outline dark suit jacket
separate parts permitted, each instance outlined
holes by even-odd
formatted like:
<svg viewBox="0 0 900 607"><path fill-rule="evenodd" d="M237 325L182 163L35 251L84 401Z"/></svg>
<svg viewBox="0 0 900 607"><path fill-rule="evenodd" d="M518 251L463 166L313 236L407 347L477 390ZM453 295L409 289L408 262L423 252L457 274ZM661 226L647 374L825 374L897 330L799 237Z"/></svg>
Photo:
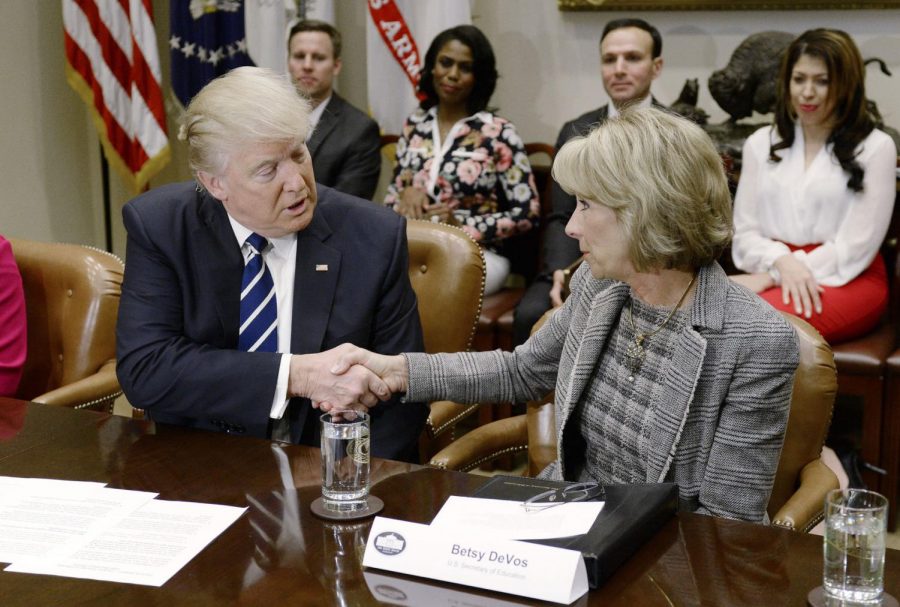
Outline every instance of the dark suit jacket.
<svg viewBox="0 0 900 607"><path fill-rule="evenodd" d="M317 182L355 196L371 200L376 189L381 167L380 132L377 123L334 92L307 144L313 160L314 173Z"/></svg>
<svg viewBox="0 0 900 607"><path fill-rule="evenodd" d="M238 352L239 296L243 260L223 205L206 192L197 192L193 182L158 187L127 203L122 212L128 234L127 259L117 329L118 378L132 405L146 410L155 421L260 437L269 436L269 415L279 367L280 354ZM290 352L295 354L316 353L347 342L388 354L424 349L415 295L408 280L408 255L405 221L392 211L318 185L318 203L312 223L298 234ZM380 404L372 410L372 451L375 456L411 460L427 414L426 406L393 402ZM296 399L303 443L318 445L318 415L306 399ZM315 271L322 264L328 265L328 271Z"/></svg>

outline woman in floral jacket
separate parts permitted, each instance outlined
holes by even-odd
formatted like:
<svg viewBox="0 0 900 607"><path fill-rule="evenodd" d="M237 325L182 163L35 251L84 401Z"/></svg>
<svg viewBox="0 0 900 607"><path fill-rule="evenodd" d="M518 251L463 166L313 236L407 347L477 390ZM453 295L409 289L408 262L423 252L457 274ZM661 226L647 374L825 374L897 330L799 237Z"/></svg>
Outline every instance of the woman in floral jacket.
<svg viewBox="0 0 900 607"><path fill-rule="evenodd" d="M501 240L535 228L540 208L534 179L524 146L513 124L486 109L497 80L494 54L487 37L475 26L463 25L446 30L435 37L426 55L418 90L423 98L420 107L407 120L397 146L395 171L384 202L406 217L441 221L459 226L484 247L487 266L485 295L500 289L509 273L509 261L498 253Z"/></svg>

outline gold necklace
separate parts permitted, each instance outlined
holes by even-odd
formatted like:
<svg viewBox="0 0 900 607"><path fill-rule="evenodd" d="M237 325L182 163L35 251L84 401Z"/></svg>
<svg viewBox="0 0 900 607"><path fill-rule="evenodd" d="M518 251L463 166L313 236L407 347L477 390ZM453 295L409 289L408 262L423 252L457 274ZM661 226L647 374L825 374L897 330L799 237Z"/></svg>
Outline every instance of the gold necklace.
<svg viewBox="0 0 900 607"><path fill-rule="evenodd" d="M690 282L673 309L659 326L650 331L638 333L636 326L633 319L633 299L629 301L628 319L631 329L634 334L633 342L628 345L625 353L626 361L626 365L630 373L628 380L634 382L634 374L638 372L646 356L646 352L644 348L643 343L646 339L654 335L664 328L681 306L694 283L697 277L696 272L692 277Z"/></svg>

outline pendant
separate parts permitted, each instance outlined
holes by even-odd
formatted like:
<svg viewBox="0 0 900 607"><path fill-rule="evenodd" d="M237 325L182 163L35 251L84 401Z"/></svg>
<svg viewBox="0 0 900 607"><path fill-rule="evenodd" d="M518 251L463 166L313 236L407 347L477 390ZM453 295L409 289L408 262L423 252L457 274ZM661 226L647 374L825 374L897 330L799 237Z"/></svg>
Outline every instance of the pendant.
<svg viewBox="0 0 900 607"><path fill-rule="evenodd" d="M645 351L642 345L645 335L643 334L637 334L633 342L626 347L625 358L626 365L631 373L628 381L633 381L633 376L640 368L645 358Z"/></svg>

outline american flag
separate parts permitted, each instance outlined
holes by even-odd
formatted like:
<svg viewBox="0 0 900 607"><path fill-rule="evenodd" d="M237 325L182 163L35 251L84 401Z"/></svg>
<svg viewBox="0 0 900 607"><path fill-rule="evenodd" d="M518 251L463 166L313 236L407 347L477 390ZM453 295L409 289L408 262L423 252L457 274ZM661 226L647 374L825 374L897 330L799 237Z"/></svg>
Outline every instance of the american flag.
<svg viewBox="0 0 900 607"><path fill-rule="evenodd" d="M287 37L288 25L297 16L297 0L170 0L170 38L172 89L180 104L186 106L197 92L210 81L236 67L250 65L265 67L283 75L287 70Z"/></svg>
<svg viewBox="0 0 900 607"><path fill-rule="evenodd" d="M122 176L135 192L142 190L150 179L168 162L170 155L161 82L161 73L152 13L151 0L62 0L65 43L67 80L83 99L90 109L108 161Z"/></svg>
<svg viewBox="0 0 900 607"><path fill-rule="evenodd" d="M170 40L172 89L181 104L186 107L193 97L206 83L236 67L254 64L248 53L245 31L245 5L239 0L172 0L170 8Z"/></svg>

